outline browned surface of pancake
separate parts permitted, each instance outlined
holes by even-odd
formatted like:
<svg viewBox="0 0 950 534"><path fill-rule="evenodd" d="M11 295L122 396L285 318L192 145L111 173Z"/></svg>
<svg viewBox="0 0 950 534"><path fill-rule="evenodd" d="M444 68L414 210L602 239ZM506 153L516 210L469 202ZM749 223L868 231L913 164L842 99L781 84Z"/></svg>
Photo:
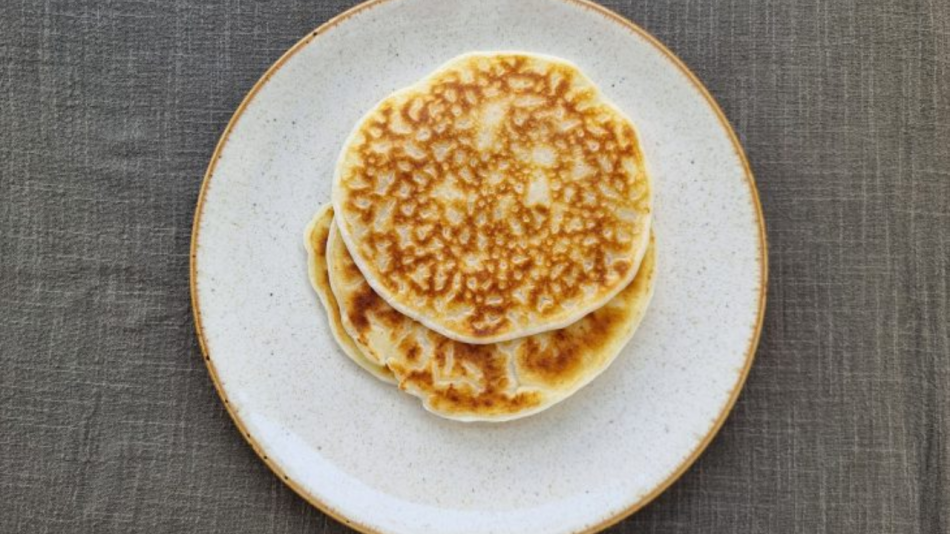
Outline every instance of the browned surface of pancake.
<svg viewBox="0 0 950 534"><path fill-rule="evenodd" d="M610 299L633 278L647 245L651 216L652 191L632 124L572 65L552 58L523 54L475 55L457 59L414 88L392 95L367 116L354 133L340 160L334 190L337 222L356 261L369 283L390 305L448 337L472 343L499 341L566 326Z"/></svg>
<svg viewBox="0 0 950 534"><path fill-rule="evenodd" d="M370 360L386 362L401 388L421 398L428 409L445 417L466 420L507 420L537 412L567 397L606 368L636 329L650 299L654 278L654 247L650 247L634 280L606 305L565 328L501 343L473 345L447 338L398 312L372 290L352 259L338 234L332 231L328 255L331 285L341 304L342 323L355 342Z"/></svg>

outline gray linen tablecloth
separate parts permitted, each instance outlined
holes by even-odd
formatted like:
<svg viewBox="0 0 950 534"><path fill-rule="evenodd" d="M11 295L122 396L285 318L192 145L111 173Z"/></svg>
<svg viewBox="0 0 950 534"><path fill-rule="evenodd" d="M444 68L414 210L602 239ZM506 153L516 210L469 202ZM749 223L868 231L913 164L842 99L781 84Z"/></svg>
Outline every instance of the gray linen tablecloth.
<svg viewBox="0 0 950 534"><path fill-rule="evenodd" d="M302 35L354 2L3 0L0 4L0 532L203 532L347 532L282 486L241 439L213 390L199 352L190 311L188 277L190 228L196 197L209 156L231 113L264 70ZM748 151L762 197L770 242L769 304L758 358L734 412L705 455L665 495L612 531L636 533L950 533L950 14L947 0L841 1L729 0L613 1L606 4L644 26L692 67L722 105Z"/></svg>

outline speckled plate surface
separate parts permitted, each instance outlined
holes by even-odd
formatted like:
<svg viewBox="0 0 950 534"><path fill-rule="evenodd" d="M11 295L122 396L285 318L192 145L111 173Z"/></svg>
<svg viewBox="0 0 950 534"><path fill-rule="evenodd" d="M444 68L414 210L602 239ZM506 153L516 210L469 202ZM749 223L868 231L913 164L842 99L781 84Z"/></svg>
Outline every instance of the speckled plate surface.
<svg viewBox="0 0 950 534"><path fill-rule="evenodd" d="M299 42L265 74L236 112L213 157L197 207L192 246L192 294L198 333L213 380L235 421L261 458L292 488L327 513L363 532L456 533L593 532L614 523L648 503L684 472L715 435L735 401L753 360L764 309L767 271L764 226L752 177L738 142L714 101L683 65L648 34L610 12L578 0L382 0L366 3L331 21ZM577 64L636 124L656 188L657 284L653 302L634 340L603 375L564 403L533 417L505 424L466 424L440 419L424 411L416 400L362 371L336 348L317 297L309 286L301 232L319 206L329 200L333 167L342 142L363 113L391 91L409 85L454 56L472 50L522 50L560 56Z"/></svg>

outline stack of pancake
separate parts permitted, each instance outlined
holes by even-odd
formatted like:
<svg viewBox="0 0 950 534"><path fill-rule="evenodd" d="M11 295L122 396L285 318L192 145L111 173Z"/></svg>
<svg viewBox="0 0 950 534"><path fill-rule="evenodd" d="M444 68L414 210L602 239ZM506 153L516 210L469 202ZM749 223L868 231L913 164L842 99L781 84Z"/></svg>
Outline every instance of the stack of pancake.
<svg viewBox="0 0 950 534"><path fill-rule="evenodd" d="M655 266L652 232L652 187L632 124L574 65L553 57L522 53L475 53L458 57L414 85L390 95L364 116L344 145L335 172L331 203L319 210L305 233L311 281L326 309L332 331L343 351L366 371L421 399L426 409L440 416L463 421L504 421L536 413L570 396L604 370L632 337L652 296Z"/></svg>

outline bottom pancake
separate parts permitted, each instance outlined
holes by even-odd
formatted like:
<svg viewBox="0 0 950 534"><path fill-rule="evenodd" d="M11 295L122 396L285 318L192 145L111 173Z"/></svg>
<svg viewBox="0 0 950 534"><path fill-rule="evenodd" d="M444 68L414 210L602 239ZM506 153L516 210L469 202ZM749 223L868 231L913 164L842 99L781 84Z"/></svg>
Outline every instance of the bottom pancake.
<svg viewBox="0 0 950 534"><path fill-rule="evenodd" d="M339 325L333 328L337 340L351 358L360 363L350 352L356 347L367 369L388 368L401 389L421 399L426 409L439 416L462 421L506 421L537 413L567 398L592 380L610 365L637 329L652 296L655 277L655 248L653 239L634 280L606 305L565 328L500 343L480 345L462 343L439 334L395 310L372 290L350 256L336 226L331 224L326 251L330 287L339 308L333 312L331 299L323 298L330 316L338 317L346 336L338 335ZM313 247L312 258L319 255L319 247Z"/></svg>
<svg viewBox="0 0 950 534"><path fill-rule="evenodd" d="M380 379L393 384L395 380L388 368L368 359L345 330L342 324L339 306L331 290L326 260L326 251L333 215L332 207L328 204L320 209L305 230L304 237L304 244L308 254L308 272L310 281L325 309L329 320L330 329L337 342L346 355L361 367Z"/></svg>

